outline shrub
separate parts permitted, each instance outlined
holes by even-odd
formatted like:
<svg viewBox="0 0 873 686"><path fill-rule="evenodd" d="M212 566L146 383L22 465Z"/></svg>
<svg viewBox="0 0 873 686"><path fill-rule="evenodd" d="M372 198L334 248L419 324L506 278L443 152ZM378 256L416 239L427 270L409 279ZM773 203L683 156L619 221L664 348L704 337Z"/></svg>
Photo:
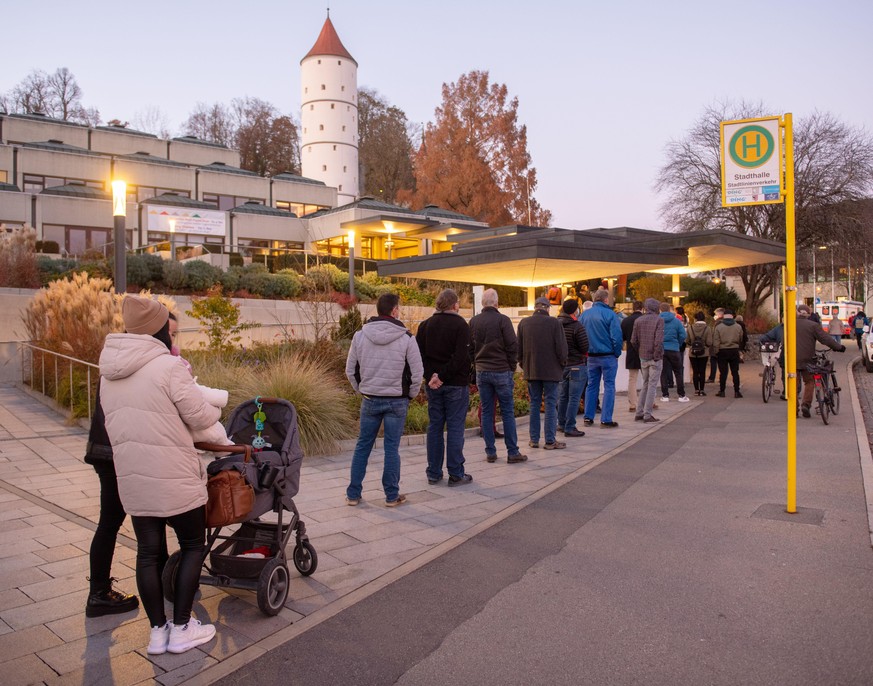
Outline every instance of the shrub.
<svg viewBox="0 0 873 686"><path fill-rule="evenodd" d="M7 232L4 225L0 225L0 286L22 288L38 288L41 284L40 274L35 253L36 233L33 229L27 226Z"/></svg>
<svg viewBox="0 0 873 686"><path fill-rule="evenodd" d="M159 255L148 253L142 255L146 265L148 267L150 276L149 280L154 283L162 281L163 277L163 266L164 260Z"/></svg>
<svg viewBox="0 0 873 686"><path fill-rule="evenodd" d="M74 275L70 278L54 281L35 295L25 311L23 319L29 339L36 345L89 362L96 363L108 333L123 331L123 323L117 297L112 294L111 280L104 278L93 279L83 272Z"/></svg>
<svg viewBox="0 0 873 686"><path fill-rule="evenodd" d="M265 291L263 295L268 298L280 299L285 298L291 298L299 294L301 289L300 280L296 272L292 270L285 270L276 274L270 274L265 286Z"/></svg>
<svg viewBox="0 0 873 686"><path fill-rule="evenodd" d="M335 290L342 290L334 285L337 280L341 281L342 271L336 265L330 264L324 264L311 268L303 277L303 290L307 291L328 292L332 289ZM346 274L345 291L348 292L348 282Z"/></svg>
<svg viewBox="0 0 873 686"><path fill-rule="evenodd" d="M59 244L55 241L35 241L35 252L40 253L60 254L60 248Z"/></svg>
<svg viewBox="0 0 873 686"><path fill-rule="evenodd" d="M239 284L240 288L247 290L250 294L263 297L269 289L269 283L272 276L264 268L264 271L247 271L242 274Z"/></svg>
<svg viewBox="0 0 873 686"><path fill-rule="evenodd" d="M256 328L259 324L239 322L240 308L229 298L222 295L221 286L212 287L205 298L192 298L192 309L185 312L190 316L196 319L200 324L202 333L206 334L209 343L201 343L201 347L206 346L211 350L220 353L229 352L241 339L240 332L250 329Z"/></svg>
<svg viewBox="0 0 873 686"><path fill-rule="evenodd" d="M347 293L332 292L331 295L331 301L337 304L345 310L347 310L356 305L358 301L356 297L352 296Z"/></svg>
<svg viewBox="0 0 873 686"><path fill-rule="evenodd" d="M733 309L737 313L744 303L735 290L727 287L724 282L717 284L702 280L695 280L689 284L687 289L689 294L686 299L687 302L697 302L704 308L707 314L711 316L714 310L720 307Z"/></svg>
<svg viewBox="0 0 873 686"><path fill-rule="evenodd" d="M66 258L58 259L54 259L44 256L37 256L37 267L40 277L41 286L46 286L51 282L60 278L70 275L78 265L78 260Z"/></svg>
<svg viewBox="0 0 873 686"><path fill-rule="evenodd" d="M162 269L163 281L166 287L176 290L180 290L185 288L187 284L187 279L184 267L180 262L172 260L163 261Z"/></svg>
<svg viewBox="0 0 873 686"><path fill-rule="evenodd" d="M206 262L201 260L192 260L184 263L184 272L188 287L195 291L205 291L211 287L220 280L221 270Z"/></svg>
<svg viewBox="0 0 873 686"><path fill-rule="evenodd" d="M746 326L747 334L760 334L768 332L778 324L778 321L772 317L759 314L758 316L752 317L744 317L743 322Z"/></svg>
<svg viewBox="0 0 873 686"><path fill-rule="evenodd" d="M356 305L351 305L348 309L347 313L341 316L337 328L330 333L333 340L340 340L342 339L351 340L355 333L361 329L363 325L362 317L360 312Z"/></svg>
<svg viewBox="0 0 873 686"><path fill-rule="evenodd" d="M152 273L143 255L132 254L127 256L126 265L127 282L132 285L143 287L147 287L151 284L152 278Z"/></svg>
<svg viewBox="0 0 873 686"><path fill-rule="evenodd" d="M232 266L220 276L220 282L223 292L228 293L233 293L240 289L240 279L243 272L242 268L237 266Z"/></svg>
<svg viewBox="0 0 873 686"><path fill-rule="evenodd" d="M79 262L75 270L80 273L84 271L92 278L96 279L107 278L113 278L113 272L114 264L103 258L95 259L84 259Z"/></svg>

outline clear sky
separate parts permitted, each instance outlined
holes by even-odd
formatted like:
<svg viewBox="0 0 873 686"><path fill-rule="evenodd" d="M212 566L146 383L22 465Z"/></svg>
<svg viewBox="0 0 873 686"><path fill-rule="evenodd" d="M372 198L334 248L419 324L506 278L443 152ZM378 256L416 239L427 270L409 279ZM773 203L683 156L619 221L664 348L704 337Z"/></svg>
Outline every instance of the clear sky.
<svg viewBox="0 0 873 686"><path fill-rule="evenodd" d="M340 38L359 64L359 86L374 88L416 122L430 122L441 99L441 85L473 69L485 70L519 99L520 121L528 127L529 150L540 181L536 196L553 214L553 225L577 229L624 225L664 230L653 185L668 141L682 136L706 106L725 99L763 101L774 115L792 111L796 119L817 110L831 112L847 123L873 130L873 39L873 3L869 0L734 0L730 2L625 0L498 0L382 1L330 0L331 17ZM33 69L70 68L84 91L84 105L98 107L104 121L115 118L129 121L147 107L156 106L166 114L174 134L197 102L229 102L233 97L258 96L299 119L300 95L299 62L312 46L326 17L326 1L149 0L144 3L46 1L7 3L1 11L3 56L0 91L7 91Z"/></svg>

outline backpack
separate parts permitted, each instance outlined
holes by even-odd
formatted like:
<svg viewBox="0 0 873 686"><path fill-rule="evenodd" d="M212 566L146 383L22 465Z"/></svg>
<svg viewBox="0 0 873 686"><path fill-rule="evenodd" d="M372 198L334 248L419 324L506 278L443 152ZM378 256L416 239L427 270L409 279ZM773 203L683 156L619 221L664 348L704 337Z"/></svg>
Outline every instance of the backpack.
<svg viewBox="0 0 873 686"><path fill-rule="evenodd" d="M691 356L699 357L706 355L706 347L703 336L698 336L693 332L693 328L688 329L694 338L690 346L690 352Z"/></svg>
<svg viewBox="0 0 873 686"><path fill-rule="evenodd" d="M547 297L550 303L558 305L562 304L561 293L560 287L553 286L548 290Z"/></svg>

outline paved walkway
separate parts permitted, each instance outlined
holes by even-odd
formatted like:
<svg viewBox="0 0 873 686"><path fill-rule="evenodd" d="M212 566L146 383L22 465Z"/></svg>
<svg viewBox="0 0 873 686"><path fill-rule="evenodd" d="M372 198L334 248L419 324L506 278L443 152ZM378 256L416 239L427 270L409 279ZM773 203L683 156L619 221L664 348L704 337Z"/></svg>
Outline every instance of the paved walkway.
<svg viewBox="0 0 873 686"><path fill-rule="evenodd" d="M381 459L374 452L361 506L350 508L343 502L352 447L333 457L306 457L296 502L320 559L314 576L302 579L292 568L292 583L286 608L273 619L260 614L253 593L204 587L194 615L217 624L219 639L182 655L146 656L148 622L141 608L136 614L86 619L83 611L87 592L88 549L99 510L99 486L94 470L82 461L87 433L77 426L70 427L59 415L14 386L0 386L0 666L5 684L116 684L208 682L331 616L397 578L421 566L584 472L645 435L666 426L635 423L625 409L626 398L619 398L616 418L622 426L611 431L594 426L583 439L569 439L567 451L526 450L531 460L524 464L485 463L483 441L469 437L465 452L474 481L469 487L428 486L424 474L425 446L404 445L402 491L409 495L409 504L399 508L385 509L380 487ZM127 521L116 552L113 572L123 590L135 592L134 568L135 542ZM700 402L663 404L659 415L666 420L694 409Z"/></svg>

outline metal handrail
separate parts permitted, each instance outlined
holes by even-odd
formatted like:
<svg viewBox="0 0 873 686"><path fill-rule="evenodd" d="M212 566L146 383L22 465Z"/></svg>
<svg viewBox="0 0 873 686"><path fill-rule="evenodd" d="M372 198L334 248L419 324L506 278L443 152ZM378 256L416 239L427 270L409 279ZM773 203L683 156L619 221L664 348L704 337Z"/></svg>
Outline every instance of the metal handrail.
<svg viewBox="0 0 873 686"><path fill-rule="evenodd" d="M30 350L30 385L33 389L34 373L34 351L42 352L41 363L41 393L46 396L46 376L45 372L46 362L46 355L52 356L54 363L54 398L56 402L60 403L59 392L59 369L58 360L62 359L70 362L69 369L70 393L70 410L73 415L75 397L73 375L73 368L76 363L85 367L87 374L87 394L88 420L92 415L91 378L92 380L91 369L100 370L98 365L25 342L17 342L21 353L21 362L22 384L28 383L24 376L26 367L25 362L25 351Z"/></svg>

